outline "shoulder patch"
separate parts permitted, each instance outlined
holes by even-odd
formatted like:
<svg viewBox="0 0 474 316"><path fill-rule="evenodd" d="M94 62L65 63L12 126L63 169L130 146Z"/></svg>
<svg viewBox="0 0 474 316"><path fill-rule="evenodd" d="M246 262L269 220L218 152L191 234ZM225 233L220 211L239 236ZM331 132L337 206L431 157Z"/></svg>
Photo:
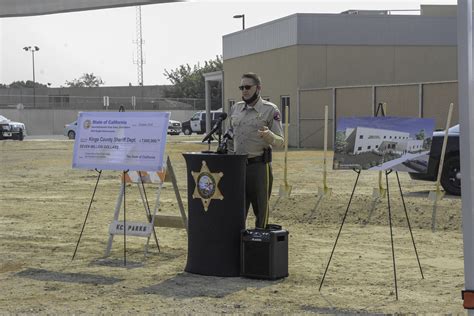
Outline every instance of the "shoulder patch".
<svg viewBox="0 0 474 316"><path fill-rule="evenodd" d="M281 116L279 111L275 111L273 117L273 119L277 121L281 121Z"/></svg>

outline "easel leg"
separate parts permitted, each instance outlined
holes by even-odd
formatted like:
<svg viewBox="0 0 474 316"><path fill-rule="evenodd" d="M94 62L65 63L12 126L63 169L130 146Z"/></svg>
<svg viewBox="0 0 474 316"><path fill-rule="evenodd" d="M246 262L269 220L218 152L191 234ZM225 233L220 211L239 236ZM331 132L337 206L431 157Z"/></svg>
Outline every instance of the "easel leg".
<svg viewBox="0 0 474 316"><path fill-rule="evenodd" d="M424 277L421 265L417 251L416 245L415 242L413 235L411 226L408 215L406 205L405 203L403 194L400 183L398 172L396 172L396 175L399 188L404 210L406 216L407 222L415 252L417 260L422 278L423 280L424 278Z"/></svg>
<svg viewBox="0 0 474 316"><path fill-rule="evenodd" d="M395 256L393 239L392 222L391 211L390 200L389 191L388 178L388 174L392 172L391 170L386 170L385 173L386 180L387 194L388 211L389 219L390 232L391 242L392 256L393 266L394 276L395 288L396 300L398 300L398 291L397 284L396 267Z"/></svg>
<svg viewBox="0 0 474 316"><path fill-rule="evenodd" d="M153 220L146 192L145 188L141 174L140 170L139 172L139 176L141 183L141 191L139 186L140 195L143 192L142 200L144 198L145 203L146 203L145 207L147 215L148 222L150 222ZM152 223L152 229L155 241L159 252L160 252L160 249L154 225L154 223ZM145 257L146 255L148 250L148 246L150 238L148 237L146 245L145 253Z"/></svg>
<svg viewBox="0 0 474 316"><path fill-rule="evenodd" d="M114 210L114 214L113 221L118 221L120 213L120 209L122 205L123 195L123 191L124 191L123 187L123 183L122 182L119 192L119 194L116 201L116 205ZM108 257L110 254L114 237L114 234L110 233L109 234L109 238L107 244L106 252L105 253L104 258Z"/></svg>
<svg viewBox="0 0 474 316"><path fill-rule="evenodd" d="M126 266L126 232L127 228L126 221L126 189L125 178L128 171L123 171L123 175L122 179L123 183L123 203L124 221L124 266Z"/></svg>
<svg viewBox="0 0 474 316"><path fill-rule="evenodd" d="M169 157L168 155L167 162L167 172L169 173L173 187L178 204L182 219L187 233L188 231L188 222L185 210L182 201L177 183L176 177Z"/></svg>
<svg viewBox="0 0 474 316"><path fill-rule="evenodd" d="M347 215L353 196L355 191L360 174L361 170L356 170L354 171L358 174L352 191L351 196L346 209L340 228L333 247L331 254L329 259L323 276L319 287L319 291L321 291L322 286L331 261L341 232Z"/></svg>
<svg viewBox="0 0 474 316"><path fill-rule="evenodd" d="M98 171L97 170L94 170L98 172L98 175L94 190L92 195L88 209L81 231L80 235L78 240L71 260L74 260L79 244L85 227L87 220L96 191L100 178L102 170Z"/></svg>

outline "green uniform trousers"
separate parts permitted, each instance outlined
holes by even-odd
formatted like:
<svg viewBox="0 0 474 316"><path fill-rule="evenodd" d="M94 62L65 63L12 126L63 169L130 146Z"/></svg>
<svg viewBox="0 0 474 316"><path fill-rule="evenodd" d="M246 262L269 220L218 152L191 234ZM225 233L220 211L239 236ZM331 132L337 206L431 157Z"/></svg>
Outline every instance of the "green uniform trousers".
<svg viewBox="0 0 474 316"><path fill-rule="evenodd" d="M246 216L248 215L248 211L251 203L256 219L255 224L255 228L264 228L268 225L269 209L269 200L271 193L273 177L270 163L258 162L248 164L246 170Z"/></svg>

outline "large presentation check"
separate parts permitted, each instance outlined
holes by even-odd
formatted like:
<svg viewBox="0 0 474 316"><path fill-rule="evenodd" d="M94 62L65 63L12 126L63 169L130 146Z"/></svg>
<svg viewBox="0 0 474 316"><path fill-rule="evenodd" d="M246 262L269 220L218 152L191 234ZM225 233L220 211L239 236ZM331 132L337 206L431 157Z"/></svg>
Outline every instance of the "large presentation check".
<svg viewBox="0 0 474 316"><path fill-rule="evenodd" d="M78 118L73 157L73 168L108 170L136 170L156 171L162 168L166 142L167 130L170 114L169 112L81 112Z"/></svg>

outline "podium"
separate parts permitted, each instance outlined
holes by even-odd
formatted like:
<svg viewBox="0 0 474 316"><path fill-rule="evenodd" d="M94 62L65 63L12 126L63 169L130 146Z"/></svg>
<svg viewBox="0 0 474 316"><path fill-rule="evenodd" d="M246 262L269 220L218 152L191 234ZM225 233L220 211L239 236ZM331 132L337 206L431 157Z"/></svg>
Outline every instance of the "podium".
<svg viewBox="0 0 474 316"><path fill-rule="evenodd" d="M240 276L240 231L245 228L245 184L246 162L247 155L207 153L184 153L187 169L188 199L188 253L185 271L192 273L213 276Z"/></svg>

